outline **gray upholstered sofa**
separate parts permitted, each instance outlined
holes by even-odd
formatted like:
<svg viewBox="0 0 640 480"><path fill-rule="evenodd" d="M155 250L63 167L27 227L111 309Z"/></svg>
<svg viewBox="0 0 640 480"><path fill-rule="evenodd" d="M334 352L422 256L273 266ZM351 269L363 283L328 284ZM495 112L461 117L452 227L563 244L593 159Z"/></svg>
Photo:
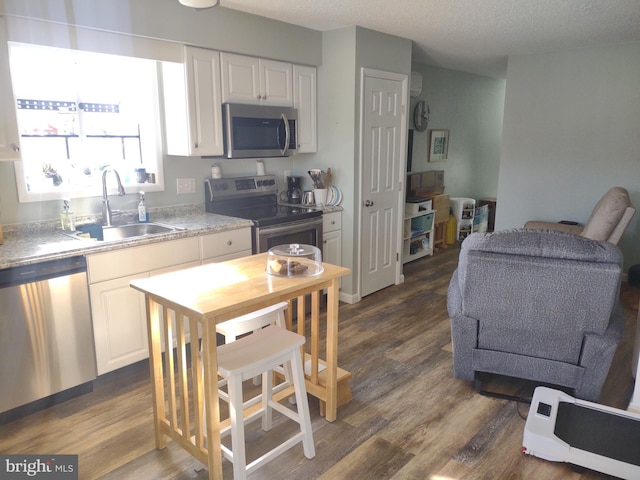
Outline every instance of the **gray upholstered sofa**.
<svg viewBox="0 0 640 480"><path fill-rule="evenodd" d="M616 245L562 232L518 229L487 234L474 233L465 239L461 247L458 267L450 282L448 293L448 309L451 321L454 375L463 380L474 380L476 372L489 372L568 388L579 398L594 401L598 399L612 359L624 329L624 319L618 302L622 267L622 254Z"/></svg>

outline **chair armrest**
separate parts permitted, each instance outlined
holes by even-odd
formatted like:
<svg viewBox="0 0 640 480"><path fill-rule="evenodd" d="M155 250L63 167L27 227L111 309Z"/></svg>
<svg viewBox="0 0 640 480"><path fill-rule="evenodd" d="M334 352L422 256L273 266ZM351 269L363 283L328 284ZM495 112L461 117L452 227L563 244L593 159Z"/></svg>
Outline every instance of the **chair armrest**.
<svg viewBox="0 0 640 480"><path fill-rule="evenodd" d="M552 230L564 232L579 235L583 232L584 226L582 225L575 225L544 221L527 221L524 226L525 229Z"/></svg>

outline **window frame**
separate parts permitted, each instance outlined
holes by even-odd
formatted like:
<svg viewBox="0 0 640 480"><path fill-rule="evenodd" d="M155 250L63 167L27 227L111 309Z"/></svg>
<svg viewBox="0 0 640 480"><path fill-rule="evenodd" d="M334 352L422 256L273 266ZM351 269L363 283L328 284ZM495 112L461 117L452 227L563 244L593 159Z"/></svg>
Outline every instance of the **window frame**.
<svg viewBox="0 0 640 480"><path fill-rule="evenodd" d="M5 20L7 31L7 41L11 42L37 46L54 47L91 53L99 53L164 62L183 63L183 44L176 42L87 28L51 22L46 20L7 16ZM155 114L157 132L155 145L158 169L156 173L156 183L132 184L125 187L126 193L135 193L141 190L148 192L165 191L164 166L165 153L163 149L162 102L160 95L160 84L156 80L154 94L157 99L155 106L159 111ZM13 161L19 203L25 203L66 198L87 198L101 196L101 190L77 194L68 191L40 193L27 191L22 160ZM116 193L116 188L108 182L108 194Z"/></svg>

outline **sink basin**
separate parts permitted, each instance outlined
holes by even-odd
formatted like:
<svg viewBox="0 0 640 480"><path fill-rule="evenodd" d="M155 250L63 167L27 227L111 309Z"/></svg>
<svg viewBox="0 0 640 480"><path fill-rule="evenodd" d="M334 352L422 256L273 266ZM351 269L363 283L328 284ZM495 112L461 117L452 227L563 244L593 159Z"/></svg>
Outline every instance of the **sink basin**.
<svg viewBox="0 0 640 480"><path fill-rule="evenodd" d="M128 224L113 226L102 226L98 224L86 224L77 226L77 232L71 233L62 232L66 235L79 239L87 239L101 241L110 241L157 235L187 230L184 228L158 223L136 223L134 224Z"/></svg>
<svg viewBox="0 0 640 480"><path fill-rule="evenodd" d="M185 229L157 223L140 223L136 224L129 224L116 226L102 227L103 240L108 241L124 239L161 234L185 230Z"/></svg>

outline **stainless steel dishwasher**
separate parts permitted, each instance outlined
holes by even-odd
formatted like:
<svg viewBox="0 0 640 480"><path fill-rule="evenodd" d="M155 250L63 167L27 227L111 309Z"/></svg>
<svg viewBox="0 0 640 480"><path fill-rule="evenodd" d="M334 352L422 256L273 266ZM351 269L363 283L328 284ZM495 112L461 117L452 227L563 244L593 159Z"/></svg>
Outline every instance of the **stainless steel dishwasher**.
<svg viewBox="0 0 640 480"><path fill-rule="evenodd" d="M96 378L96 368L85 258L80 256L0 270L0 421L9 414L36 401L85 384L92 389L92 380Z"/></svg>

